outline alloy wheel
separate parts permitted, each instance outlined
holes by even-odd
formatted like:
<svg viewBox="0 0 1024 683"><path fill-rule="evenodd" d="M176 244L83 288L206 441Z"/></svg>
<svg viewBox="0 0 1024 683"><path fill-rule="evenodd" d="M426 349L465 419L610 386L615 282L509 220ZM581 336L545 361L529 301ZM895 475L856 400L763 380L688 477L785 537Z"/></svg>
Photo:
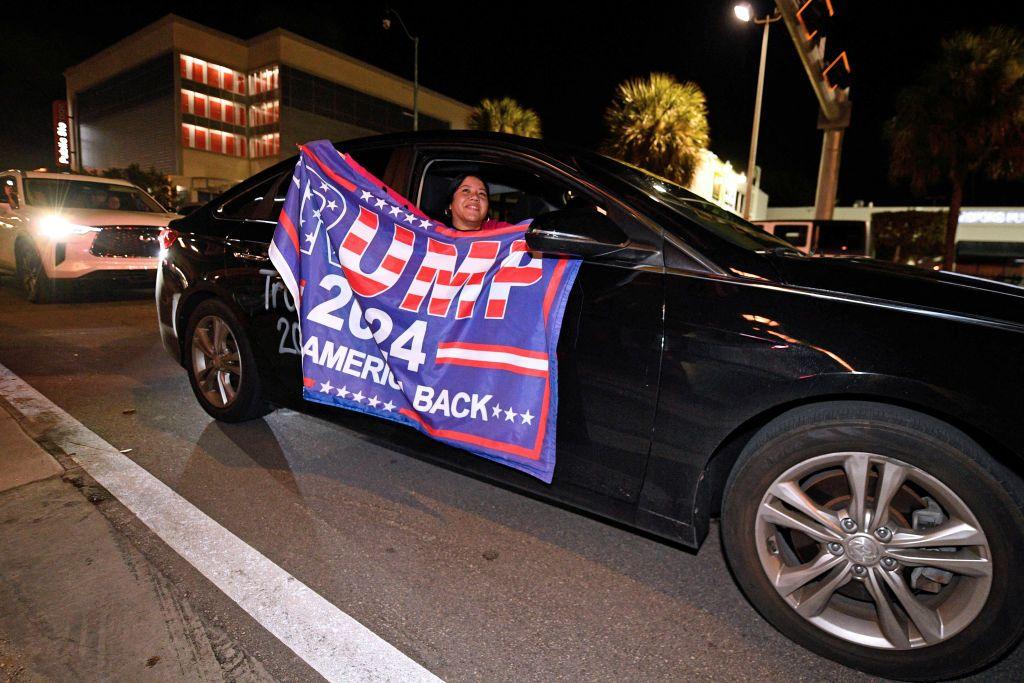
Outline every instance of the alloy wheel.
<svg viewBox="0 0 1024 683"><path fill-rule="evenodd" d="M772 483L758 507L755 525L757 552L764 572L780 596L797 614L829 634L859 645L890 650L907 650L941 643L964 629L982 612L992 584L992 558L986 536L972 511L953 491L924 470L894 458L866 452L837 452L811 458L787 470Z"/></svg>
<svg viewBox="0 0 1024 683"><path fill-rule="evenodd" d="M215 315L207 315L200 320L194 329L191 346L192 371L197 385L205 399L212 405L218 408L226 408L233 404L237 397L242 377L242 371L237 342L228 324L221 318Z"/></svg>

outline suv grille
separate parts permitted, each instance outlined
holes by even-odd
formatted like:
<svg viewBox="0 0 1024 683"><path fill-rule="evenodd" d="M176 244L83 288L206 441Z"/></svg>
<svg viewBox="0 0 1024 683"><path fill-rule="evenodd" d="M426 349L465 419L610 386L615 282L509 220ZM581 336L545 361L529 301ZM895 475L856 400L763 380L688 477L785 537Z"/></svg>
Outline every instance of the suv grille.
<svg viewBox="0 0 1024 683"><path fill-rule="evenodd" d="M160 246L158 241L159 227L145 226L108 226L101 228L100 232L96 235L90 249L91 254L98 257L158 257Z"/></svg>

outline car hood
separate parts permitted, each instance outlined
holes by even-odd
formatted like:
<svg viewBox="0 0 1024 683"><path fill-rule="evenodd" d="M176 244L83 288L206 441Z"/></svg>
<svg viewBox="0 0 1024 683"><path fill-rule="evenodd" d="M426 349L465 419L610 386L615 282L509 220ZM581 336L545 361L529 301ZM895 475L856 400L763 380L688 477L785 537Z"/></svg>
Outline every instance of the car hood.
<svg viewBox="0 0 1024 683"><path fill-rule="evenodd" d="M770 257L784 284L873 299L905 306L947 311L955 313L1024 325L1024 288L985 279L943 271L933 271L903 266L866 258L837 259L797 257L779 254Z"/></svg>
<svg viewBox="0 0 1024 683"><path fill-rule="evenodd" d="M100 227L105 226L150 226L165 227L170 221L180 217L176 214L170 213L163 213L113 210L79 209L66 208L59 212L62 217L75 224ZM55 213L49 210L33 211L32 218L37 218L49 213Z"/></svg>

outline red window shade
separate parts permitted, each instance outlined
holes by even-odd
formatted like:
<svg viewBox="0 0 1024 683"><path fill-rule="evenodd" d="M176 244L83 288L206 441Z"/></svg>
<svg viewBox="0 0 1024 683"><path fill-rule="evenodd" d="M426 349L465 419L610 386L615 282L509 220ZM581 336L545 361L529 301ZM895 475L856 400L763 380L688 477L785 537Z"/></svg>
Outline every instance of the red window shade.
<svg viewBox="0 0 1024 683"><path fill-rule="evenodd" d="M180 74L182 78L187 79L190 77L188 70L188 59L182 55L179 60L180 70Z"/></svg>
<svg viewBox="0 0 1024 683"><path fill-rule="evenodd" d="M183 124L181 129L182 133L182 145L188 147L192 146L190 131L188 126Z"/></svg>
<svg viewBox="0 0 1024 683"><path fill-rule="evenodd" d="M191 99L190 93L183 91L181 93L181 109L182 113L189 113L189 103Z"/></svg>
<svg viewBox="0 0 1024 683"><path fill-rule="evenodd" d="M195 128L195 148L204 150L208 148L207 143L207 133L205 129L199 128Z"/></svg>
<svg viewBox="0 0 1024 683"><path fill-rule="evenodd" d="M196 116L205 117L207 116L207 98L205 95L195 94L194 99L194 113Z"/></svg>
<svg viewBox="0 0 1024 683"><path fill-rule="evenodd" d="M208 117L215 120L222 120L223 116L222 103L218 100L212 97L209 102L210 111L209 112Z"/></svg>

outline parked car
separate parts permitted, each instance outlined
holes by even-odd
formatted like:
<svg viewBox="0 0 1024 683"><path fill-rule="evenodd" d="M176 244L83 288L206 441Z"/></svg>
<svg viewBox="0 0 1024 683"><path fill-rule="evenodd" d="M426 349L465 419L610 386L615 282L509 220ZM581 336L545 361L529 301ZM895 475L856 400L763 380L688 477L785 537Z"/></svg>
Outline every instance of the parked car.
<svg viewBox="0 0 1024 683"><path fill-rule="evenodd" d="M779 220L754 222L766 232L782 239L791 244L804 253L819 256L870 256L867 222L860 220L834 220L814 219L812 220Z"/></svg>
<svg viewBox="0 0 1024 683"><path fill-rule="evenodd" d="M559 343L557 467L550 485L386 422L340 412L339 417L406 451L695 547L707 537L710 518L720 515L723 545L736 580L760 614L791 639L827 657L864 671L908 680L954 677L989 665L1019 641L1024 623L1016 593L1024 557L1023 411L1024 289L953 274L924 272L863 259L815 259L670 182L605 157L536 140L486 133L438 132L376 137L336 145L431 216L440 216L450 178L469 171L489 180L495 217L510 221L535 216L526 238L532 250L585 257L567 305ZM186 370L201 407L221 421L257 418L276 404L300 405L300 333L294 304L266 255L294 166L294 157L265 170L163 232L156 301L162 344Z"/></svg>
<svg viewBox="0 0 1024 683"><path fill-rule="evenodd" d="M68 283L98 280L115 281L132 285L150 284L154 281L159 251L158 232L178 215L168 212L143 190L127 181L72 174L9 170L0 174L0 269L16 273L30 301L39 303L59 299Z"/></svg>

